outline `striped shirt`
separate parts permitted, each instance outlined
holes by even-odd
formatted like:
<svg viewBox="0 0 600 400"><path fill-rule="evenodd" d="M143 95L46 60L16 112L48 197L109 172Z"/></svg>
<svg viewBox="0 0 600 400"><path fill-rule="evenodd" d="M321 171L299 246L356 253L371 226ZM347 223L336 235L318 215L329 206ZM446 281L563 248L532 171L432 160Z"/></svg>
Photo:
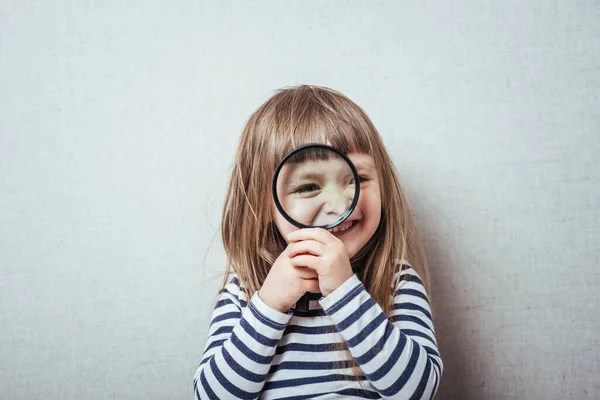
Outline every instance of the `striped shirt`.
<svg viewBox="0 0 600 400"><path fill-rule="evenodd" d="M236 273L231 274L214 310L203 356L194 378L195 399L305 399L309 398L330 399L338 398L431 399L436 393L443 370L443 364L437 346L429 303L421 280L415 270L405 264L395 272L401 275L398 287L390 287L394 302L392 311L388 317L367 291L355 274L325 298L319 293L312 293L308 312L303 312L293 309L285 313L269 308L255 292L248 303ZM347 360L347 351L341 350L339 344L343 339L360 368L357 378L347 365L340 365L339 360Z"/></svg>

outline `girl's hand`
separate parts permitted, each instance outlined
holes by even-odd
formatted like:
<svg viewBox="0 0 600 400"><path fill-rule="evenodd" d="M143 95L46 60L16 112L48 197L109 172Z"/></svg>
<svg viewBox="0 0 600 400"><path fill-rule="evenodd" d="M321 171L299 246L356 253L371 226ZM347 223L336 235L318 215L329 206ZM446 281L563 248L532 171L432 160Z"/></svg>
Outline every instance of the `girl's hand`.
<svg viewBox="0 0 600 400"><path fill-rule="evenodd" d="M307 292L317 290L319 285L317 272L309 268L292 265L292 257L290 254L290 245L281 253L272 266L258 294L261 300L270 307L281 312L286 312Z"/></svg>
<svg viewBox="0 0 600 400"><path fill-rule="evenodd" d="M323 296L327 296L353 275L351 264L345 246L342 241L326 230L319 228L305 228L290 233L287 237L289 245L287 249L293 266L303 267L307 267L315 271L318 275L319 288Z"/></svg>

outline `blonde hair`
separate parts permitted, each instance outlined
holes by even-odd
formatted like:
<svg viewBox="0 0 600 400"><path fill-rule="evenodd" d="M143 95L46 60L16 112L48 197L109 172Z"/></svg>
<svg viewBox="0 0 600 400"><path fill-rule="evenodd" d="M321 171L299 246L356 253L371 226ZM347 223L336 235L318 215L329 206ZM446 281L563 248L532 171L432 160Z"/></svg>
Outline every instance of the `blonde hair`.
<svg viewBox="0 0 600 400"><path fill-rule="evenodd" d="M273 223L271 181L278 162L291 150L301 145L311 143L327 143L345 153L362 153L373 156L380 182L382 207L382 215L379 226L370 241L352 260L353 264L360 263L361 267L355 271L369 293L388 315L394 306L390 290L398 284L394 280L398 260L406 260L421 277L428 293L430 289L428 267L423 248L395 169L378 132L362 108L341 93L325 87L303 85L279 90L253 113L247 122L241 135L222 215L221 234L228 260L222 288L226 284L228 275L233 270L237 273L248 299L261 287L274 261L287 245ZM349 357L355 376L357 373L357 365L353 358Z"/></svg>

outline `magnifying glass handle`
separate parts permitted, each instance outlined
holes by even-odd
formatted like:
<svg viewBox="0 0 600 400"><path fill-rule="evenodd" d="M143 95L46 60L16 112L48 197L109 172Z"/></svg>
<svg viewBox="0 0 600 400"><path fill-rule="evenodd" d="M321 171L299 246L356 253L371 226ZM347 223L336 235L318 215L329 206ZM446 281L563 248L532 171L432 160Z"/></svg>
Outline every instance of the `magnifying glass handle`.
<svg viewBox="0 0 600 400"><path fill-rule="evenodd" d="M309 292L306 292L298 301L296 304L296 310L300 311L305 312L309 310L309 303L310 301Z"/></svg>

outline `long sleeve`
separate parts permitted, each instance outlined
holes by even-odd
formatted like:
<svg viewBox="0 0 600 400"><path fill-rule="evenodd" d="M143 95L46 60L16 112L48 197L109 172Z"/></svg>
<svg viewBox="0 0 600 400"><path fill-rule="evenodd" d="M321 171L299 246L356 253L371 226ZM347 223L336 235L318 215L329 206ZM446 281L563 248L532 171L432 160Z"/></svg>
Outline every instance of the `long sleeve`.
<svg viewBox="0 0 600 400"><path fill-rule="evenodd" d="M237 276L232 275L221 293L222 295L212 314L209 335L201 362L194 376L195 399L218 399L229 398L254 399L258 398L266 380L278 344L291 317L291 312L281 313L268 307L255 293L247 304L244 300Z"/></svg>
<svg viewBox="0 0 600 400"><path fill-rule="evenodd" d="M366 290L361 281L354 275L326 297L319 299L320 304L333 321L338 331L346 342L351 353L360 366L366 377L384 399L432 399L437 390L443 370L443 364L437 346L429 304L421 280L412 268L407 268L401 271L402 279L393 292L394 309L389 318Z"/></svg>

